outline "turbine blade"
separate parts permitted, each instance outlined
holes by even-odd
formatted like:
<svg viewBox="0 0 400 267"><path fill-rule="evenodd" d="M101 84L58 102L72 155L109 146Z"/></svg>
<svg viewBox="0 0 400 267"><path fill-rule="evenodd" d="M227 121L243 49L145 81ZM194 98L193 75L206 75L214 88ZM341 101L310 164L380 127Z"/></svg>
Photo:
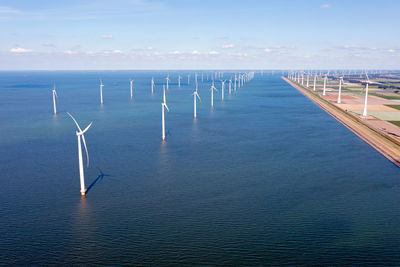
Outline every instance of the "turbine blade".
<svg viewBox="0 0 400 267"><path fill-rule="evenodd" d="M91 126L93 122L91 122L82 132L83 135Z"/></svg>
<svg viewBox="0 0 400 267"><path fill-rule="evenodd" d="M68 112L67 113L73 120L80 132L82 132L82 131L79 125L73 116Z"/></svg>
<svg viewBox="0 0 400 267"><path fill-rule="evenodd" d="M169 112L169 110L168 106L164 103L164 105L168 112Z"/></svg>

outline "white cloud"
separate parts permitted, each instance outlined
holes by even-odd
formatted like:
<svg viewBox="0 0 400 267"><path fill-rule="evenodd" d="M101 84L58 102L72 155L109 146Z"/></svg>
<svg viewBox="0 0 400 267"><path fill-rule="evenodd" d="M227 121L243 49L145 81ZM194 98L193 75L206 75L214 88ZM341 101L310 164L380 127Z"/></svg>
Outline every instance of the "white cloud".
<svg viewBox="0 0 400 267"><path fill-rule="evenodd" d="M246 53L232 53L230 54L229 55L229 56L236 57L246 57L249 55Z"/></svg>
<svg viewBox="0 0 400 267"><path fill-rule="evenodd" d="M176 55L180 54L180 51L176 50L176 51L169 52L170 55Z"/></svg>
<svg viewBox="0 0 400 267"><path fill-rule="evenodd" d="M14 53L29 53L33 51L31 49L27 49L18 47L19 48L11 48L9 51L9 52Z"/></svg>
<svg viewBox="0 0 400 267"><path fill-rule="evenodd" d="M192 53L194 55L198 55L201 53L199 51L195 50L193 50Z"/></svg>
<svg viewBox="0 0 400 267"><path fill-rule="evenodd" d="M71 55L78 53L75 51L71 50L67 50L62 53L66 54Z"/></svg>
<svg viewBox="0 0 400 267"><path fill-rule="evenodd" d="M392 53L396 52L395 51L394 49L390 49L388 50L387 51L387 52Z"/></svg>
<svg viewBox="0 0 400 267"><path fill-rule="evenodd" d="M113 37L113 35L101 35L101 38L104 39L112 39Z"/></svg>
<svg viewBox="0 0 400 267"><path fill-rule="evenodd" d="M329 4L325 4L321 5L321 8L328 9L328 8L332 8L333 7Z"/></svg>
<svg viewBox="0 0 400 267"><path fill-rule="evenodd" d="M217 36L217 39L228 39L229 37L225 35L220 35L222 36Z"/></svg>
<svg viewBox="0 0 400 267"><path fill-rule="evenodd" d="M232 44L226 44L221 46L223 47L221 48L225 49L229 49L234 47L234 45Z"/></svg>
<svg viewBox="0 0 400 267"><path fill-rule="evenodd" d="M272 51L270 48L266 48L265 47L264 52L269 53L273 52Z"/></svg>
<svg viewBox="0 0 400 267"><path fill-rule="evenodd" d="M118 49L114 50L111 52L114 54L120 54L123 52L120 50L116 50Z"/></svg>
<svg viewBox="0 0 400 267"><path fill-rule="evenodd" d="M210 50L209 55L217 55L220 53L216 51L211 51Z"/></svg>
<svg viewBox="0 0 400 267"><path fill-rule="evenodd" d="M147 49L148 50L153 50L153 47L152 46L148 46Z"/></svg>
<svg viewBox="0 0 400 267"><path fill-rule="evenodd" d="M0 6L0 14L15 14L22 13L19 10L15 9L5 6Z"/></svg>

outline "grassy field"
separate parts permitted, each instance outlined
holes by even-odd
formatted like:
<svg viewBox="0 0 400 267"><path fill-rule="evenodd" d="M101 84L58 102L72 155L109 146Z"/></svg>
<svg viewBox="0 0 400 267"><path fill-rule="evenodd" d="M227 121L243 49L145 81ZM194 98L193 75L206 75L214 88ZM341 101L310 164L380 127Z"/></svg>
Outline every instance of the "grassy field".
<svg viewBox="0 0 400 267"><path fill-rule="evenodd" d="M384 105L398 110L400 110L400 105Z"/></svg>
<svg viewBox="0 0 400 267"><path fill-rule="evenodd" d="M386 95L372 92L369 94L376 96L386 99L391 100L400 100L400 96L394 95Z"/></svg>
<svg viewBox="0 0 400 267"><path fill-rule="evenodd" d="M387 121L389 122L399 127L400 127L400 121Z"/></svg>

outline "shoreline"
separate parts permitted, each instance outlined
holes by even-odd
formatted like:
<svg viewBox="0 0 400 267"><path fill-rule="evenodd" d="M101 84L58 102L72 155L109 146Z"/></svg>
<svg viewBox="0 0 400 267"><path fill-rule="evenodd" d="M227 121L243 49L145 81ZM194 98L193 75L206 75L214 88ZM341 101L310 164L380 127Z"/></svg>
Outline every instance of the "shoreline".
<svg viewBox="0 0 400 267"><path fill-rule="evenodd" d="M400 167L400 143L378 129L372 128L364 123L362 119L343 110L322 98L317 94L298 85L286 78L282 76L282 79L316 104L334 118L371 146L398 167Z"/></svg>

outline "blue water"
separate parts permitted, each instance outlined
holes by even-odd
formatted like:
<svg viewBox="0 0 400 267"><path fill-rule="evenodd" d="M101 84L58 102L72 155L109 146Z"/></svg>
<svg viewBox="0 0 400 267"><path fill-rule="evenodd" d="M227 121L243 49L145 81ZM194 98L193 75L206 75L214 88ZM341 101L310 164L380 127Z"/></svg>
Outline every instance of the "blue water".
<svg viewBox="0 0 400 267"><path fill-rule="evenodd" d="M170 112L166 114L167 142L161 143L161 87L168 72L60 72L0 72L0 201L0 264L19 265L89 264L112 265L264 265L269 264L318 265L400 265L400 170L368 145L281 79L279 75L260 74L230 97L225 89L225 102L221 101L220 83L216 84L219 91L215 96L215 109L210 109L209 81L200 82L199 92L202 102L198 103L198 119L193 121L193 72L191 84L187 85L186 71L168 73L172 81L167 96ZM66 111L74 115L83 128L93 120L93 125L86 134L91 166L85 170L87 188L92 184L86 198L80 198L75 126ZM58 89L58 115L53 117L51 91L54 81ZM104 106L99 106L99 77L104 83ZM134 78L134 101L129 98L129 78ZM149 83L153 75L156 81L156 92L151 96ZM178 73L184 77L181 88L176 87ZM105 175L99 177L99 168Z"/></svg>

